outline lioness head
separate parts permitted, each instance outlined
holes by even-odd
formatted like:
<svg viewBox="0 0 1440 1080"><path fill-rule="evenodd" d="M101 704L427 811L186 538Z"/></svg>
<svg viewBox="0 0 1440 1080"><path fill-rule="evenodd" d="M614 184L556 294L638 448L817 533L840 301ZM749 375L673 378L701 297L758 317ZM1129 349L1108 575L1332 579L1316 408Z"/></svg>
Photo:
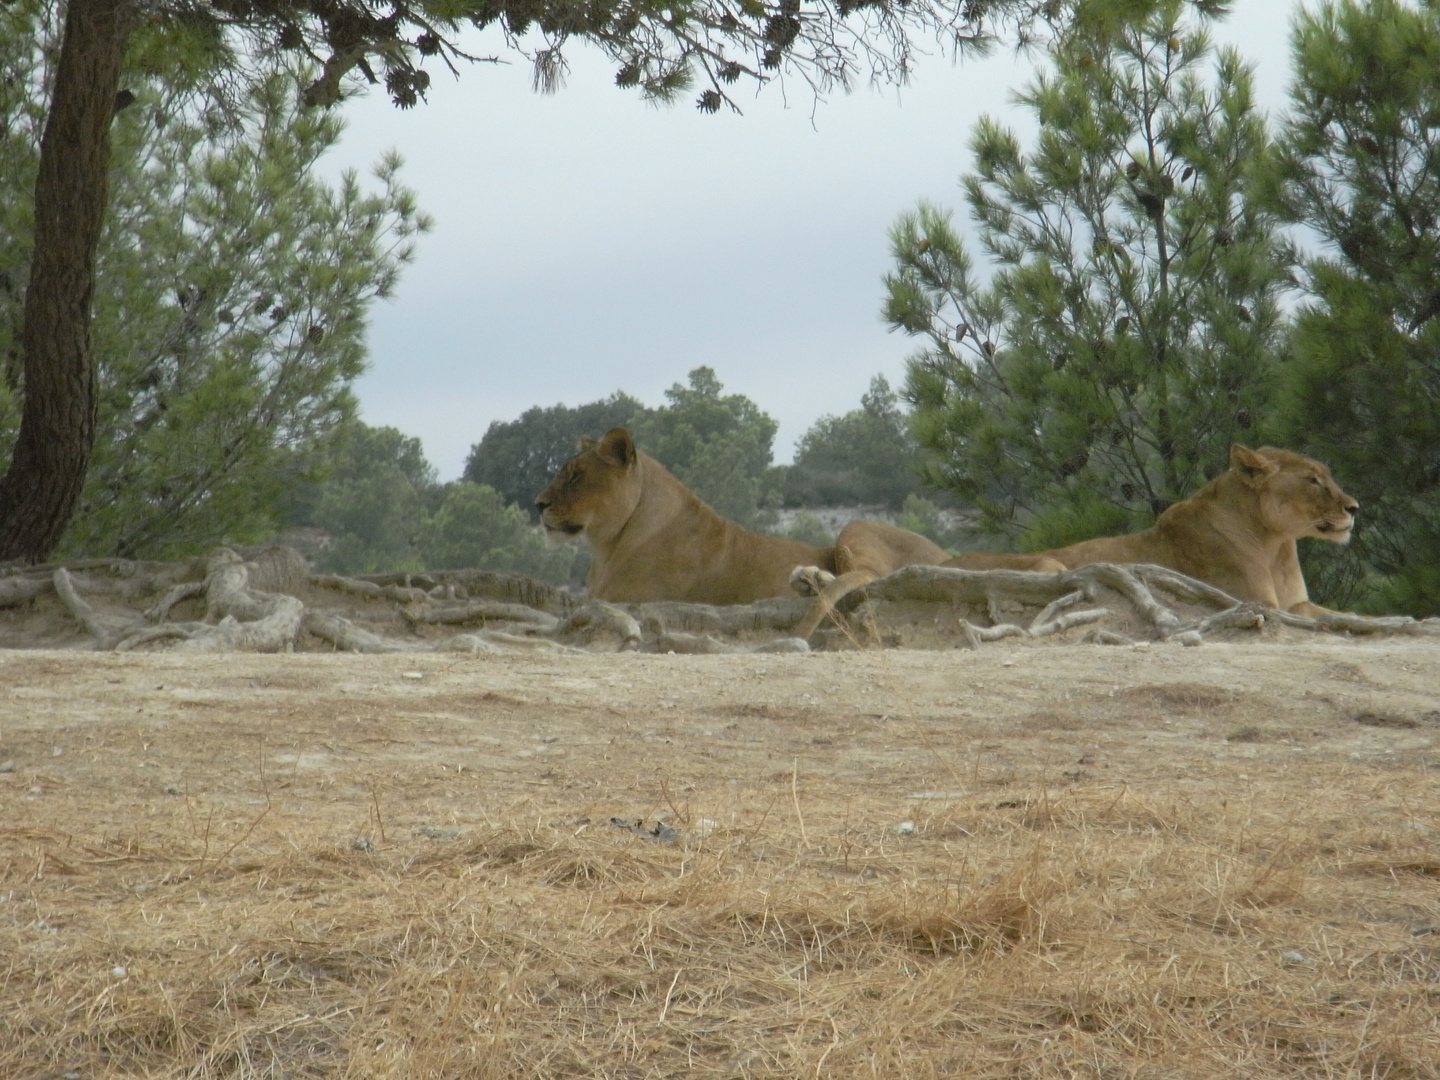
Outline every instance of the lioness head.
<svg viewBox="0 0 1440 1080"><path fill-rule="evenodd" d="M1349 540L1359 504L1340 489L1324 465L1300 454L1271 447L1252 450L1235 443L1230 449L1230 462L1244 484L1258 494L1267 525L1293 538L1314 537L1342 544Z"/></svg>
<svg viewBox="0 0 1440 1080"><path fill-rule="evenodd" d="M535 503L548 533L573 536L585 533L596 542L617 533L634 511L640 499L641 485L637 472L638 455L629 431L615 427L597 441L588 437L581 439L578 453L563 465L548 487L536 499Z"/></svg>

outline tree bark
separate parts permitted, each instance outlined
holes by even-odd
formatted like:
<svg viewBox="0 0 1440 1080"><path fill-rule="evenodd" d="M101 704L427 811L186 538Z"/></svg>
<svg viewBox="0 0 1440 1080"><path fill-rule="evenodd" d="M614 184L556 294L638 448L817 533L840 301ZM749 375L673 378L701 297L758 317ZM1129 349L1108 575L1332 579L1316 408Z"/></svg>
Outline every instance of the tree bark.
<svg viewBox="0 0 1440 1080"><path fill-rule="evenodd" d="M131 0L69 0L51 104L42 142L34 198L34 244L21 339L24 368L24 399L21 423L9 471L0 480L0 560L41 561L54 549L73 515L83 487L95 439L97 393L90 330L95 258L108 196L109 134L130 24Z"/></svg>

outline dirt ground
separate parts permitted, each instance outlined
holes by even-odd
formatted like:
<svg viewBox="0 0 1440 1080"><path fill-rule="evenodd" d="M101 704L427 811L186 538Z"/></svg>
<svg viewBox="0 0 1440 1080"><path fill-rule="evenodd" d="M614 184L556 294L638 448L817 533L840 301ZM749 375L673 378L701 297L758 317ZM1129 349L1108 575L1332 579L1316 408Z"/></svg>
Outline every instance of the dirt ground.
<svg viewBox="0 0 1440 1080"><path fill-rule="evenodd" d="M0 1072L4 1077L408 1077L531 1076L1440 1077L1440 642L1412 638L1268 640L1126 646L997 642L976 651L879 650L801 655L197 655L8 650L0 654Z"/></svg>

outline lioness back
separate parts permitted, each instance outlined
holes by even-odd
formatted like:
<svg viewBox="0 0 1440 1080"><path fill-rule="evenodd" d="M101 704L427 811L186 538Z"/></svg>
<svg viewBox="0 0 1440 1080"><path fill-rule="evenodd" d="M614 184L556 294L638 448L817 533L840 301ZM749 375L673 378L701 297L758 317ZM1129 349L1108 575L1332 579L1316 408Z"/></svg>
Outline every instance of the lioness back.
<svg viewBox="0 0 1440 1080"><path fill-rule="evenodd" d="M750 603L763 598L791 595L789 575L797 565L815 565L834 572L834 550L753 532L721 517L654 459L638 452L628 431L616 427L598 441L583 439L578 453L565 464L536 502L546 529L553 534L584 535L594 551L586 589L597 599L624 602L671 600L721 605Z"/></svg>

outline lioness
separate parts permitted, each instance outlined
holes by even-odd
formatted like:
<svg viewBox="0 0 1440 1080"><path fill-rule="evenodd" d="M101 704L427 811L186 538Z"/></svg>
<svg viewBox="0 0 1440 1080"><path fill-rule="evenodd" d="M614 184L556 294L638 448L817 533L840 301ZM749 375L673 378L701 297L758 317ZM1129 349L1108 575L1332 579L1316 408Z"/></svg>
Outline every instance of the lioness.
<svg viewBox="0 0 1440 1080"><path fill-rule="evenodd" d="M939 564L948 554L922 536L879 522L855 521L845 527L833 549L755 533L721 517L654 459L638 451L628 431L616 427L598 441L582 438L578 454L567 462L535 502L547 531L573 536L583 534L594 550L586 587L596 599L624 602L671 600L715 604L742 604L790 593L792 569L814 566L826 593L795 632L807 637L822 617L834 582L869 581L914 563Z"/></svg>
<svg viewBox="0 0 1440 1080"><path fill-rule="evenodd" d="M1230 468L1193 495L1165 509L1152 528L1124 536L1095 539L1037 554L1072 568L1098 562L1159 564L1215 585L1240 600L1301 614L1321 614L1328 610L1310 602L1297 555L1296 539L1311 536L1341 544L1349 540L1358 503L1339 488L1324 465L1300 454L1265 446L1255 451L1236 443L1230 449Z"/></svg>

